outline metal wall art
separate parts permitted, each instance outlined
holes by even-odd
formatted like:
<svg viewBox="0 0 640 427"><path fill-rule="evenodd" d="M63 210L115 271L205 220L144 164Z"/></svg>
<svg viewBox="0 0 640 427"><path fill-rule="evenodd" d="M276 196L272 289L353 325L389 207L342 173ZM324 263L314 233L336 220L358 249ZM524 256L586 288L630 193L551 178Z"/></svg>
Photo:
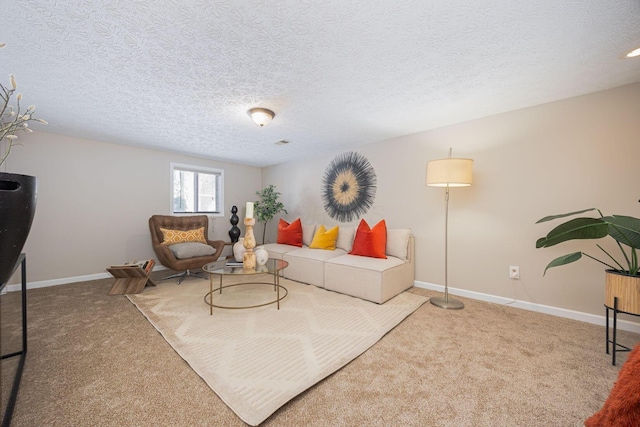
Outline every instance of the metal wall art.
<svg viewBox="0 0 640 427"><path fill-rule="evenodd" d="M336 156L326 168L322 180L322 194L325 211L334 219L340 222L348 222L358 218L369 210L373 203L375 197L377 180L374 169L365 157L355 152L347 152Z"/></svg>

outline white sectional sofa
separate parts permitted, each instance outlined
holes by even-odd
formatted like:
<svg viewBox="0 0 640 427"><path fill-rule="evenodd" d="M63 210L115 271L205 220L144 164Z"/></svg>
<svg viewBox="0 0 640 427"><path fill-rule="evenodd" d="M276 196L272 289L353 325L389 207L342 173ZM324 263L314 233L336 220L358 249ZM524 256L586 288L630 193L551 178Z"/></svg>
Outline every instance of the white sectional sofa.
<svg viewBox="0 0 640 427"><path fill-rule="evenodd" d="M355 227L340 227L336 250L313 249L309 248L316 226L303 223L303 247L274 243L263 245L271 258L283 259L290 264L282 271L283 277L381 304L414 285L415 274L414 253L414 239L409 229L387 229L386 259L369 257L349 254L355 234Z"/></svg>

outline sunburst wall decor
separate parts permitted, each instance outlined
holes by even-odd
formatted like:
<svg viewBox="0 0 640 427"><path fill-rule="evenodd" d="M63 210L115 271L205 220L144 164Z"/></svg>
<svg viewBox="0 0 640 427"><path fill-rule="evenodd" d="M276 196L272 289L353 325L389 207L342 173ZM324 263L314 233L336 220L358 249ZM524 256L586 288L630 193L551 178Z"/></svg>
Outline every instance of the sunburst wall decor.
<svg viewBox="0 0 640 427"><path fill-rule="evenodd" d="M368 211L372 205L375 197L377 181L375 171L367 159L359 153L353 152L347 152L336 156L326 168L322 180L322 193L325 211L333 218L340 222L348 222L357 218Z"/></svg>

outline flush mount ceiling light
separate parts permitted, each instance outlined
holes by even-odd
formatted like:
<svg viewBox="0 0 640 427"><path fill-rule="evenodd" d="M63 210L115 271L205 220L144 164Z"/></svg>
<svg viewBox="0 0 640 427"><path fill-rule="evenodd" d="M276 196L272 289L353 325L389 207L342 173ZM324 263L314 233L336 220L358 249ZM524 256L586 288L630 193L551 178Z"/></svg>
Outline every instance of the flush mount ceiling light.
<svg viewBox="0 0 640 427"><path fill-rule="evenodd" d="M275 114L274 112L268 109L262 108L253 108L248 110L249 115L256 124L262 127L270 123L273 118L274 118Z"/></svg>
<svg viewBox="0 0 640 427"><path fill-rule="evenodd" d="M625 55L627 58L631 58L640 56L640 47L633 50Z"/></svg>

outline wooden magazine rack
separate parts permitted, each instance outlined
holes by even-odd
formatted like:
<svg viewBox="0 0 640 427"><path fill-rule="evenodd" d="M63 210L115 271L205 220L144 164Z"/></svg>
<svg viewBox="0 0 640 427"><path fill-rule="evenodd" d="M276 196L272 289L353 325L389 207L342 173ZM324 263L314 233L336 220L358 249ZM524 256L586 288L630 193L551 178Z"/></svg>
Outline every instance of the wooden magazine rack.
<svg viewBox="0 0 640 427"><path fill-rule="evenodd" d="M141 293L147 285L157 286L149 276L149 273L145 271L142 267L136 265L130 266L113 266L106 269L115 279L108 295L133 294Z"/></svg>

